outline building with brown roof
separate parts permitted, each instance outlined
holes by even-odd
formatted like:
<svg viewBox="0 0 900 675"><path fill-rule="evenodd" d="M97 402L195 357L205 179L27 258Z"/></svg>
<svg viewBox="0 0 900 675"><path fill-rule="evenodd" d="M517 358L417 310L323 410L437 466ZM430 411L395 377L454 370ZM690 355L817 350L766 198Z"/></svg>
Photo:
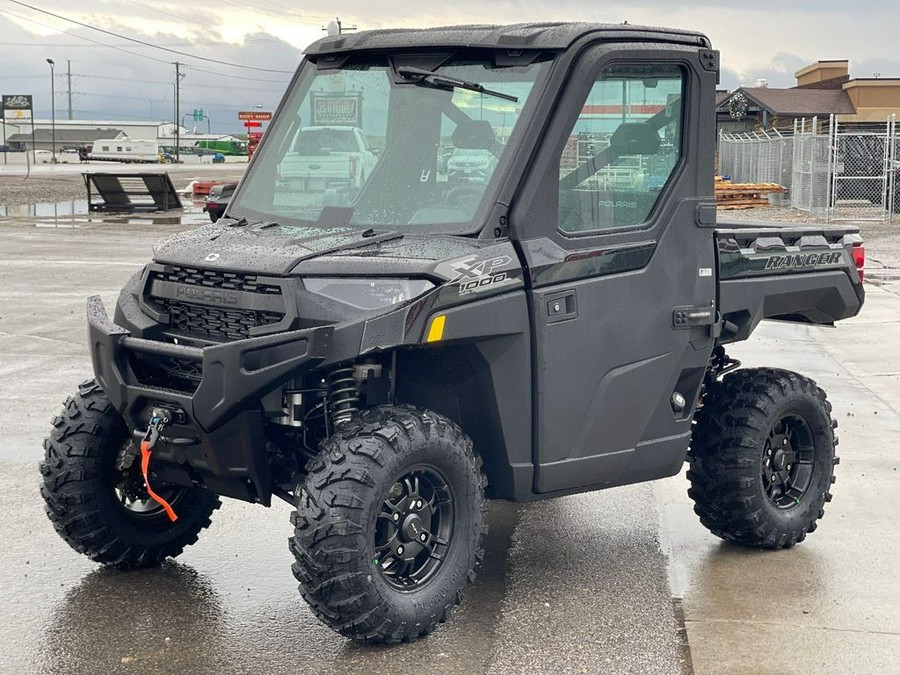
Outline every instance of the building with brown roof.
<svg viewBox="0 0 900 675"><path fill-rule="evenodd" d="M762 86L738 88L717 102L717 117L719 129L728 132L740 132L764 129L791 127L796 119L827 118L834 113L839 122L884 122L889 115L900 113L900 78L850 78L848 60L826 60L816 62L796 72L797 86L785 89Z"/></svg>

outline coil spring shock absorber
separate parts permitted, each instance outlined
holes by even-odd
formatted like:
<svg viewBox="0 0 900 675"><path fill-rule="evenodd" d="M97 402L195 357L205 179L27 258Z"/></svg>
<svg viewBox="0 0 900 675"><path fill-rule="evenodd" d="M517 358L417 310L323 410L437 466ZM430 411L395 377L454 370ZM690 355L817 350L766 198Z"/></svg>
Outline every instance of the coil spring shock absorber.
<svg viewBox="0 0 900 675"><path fill-rule="evenodd" d="M349 421L353 414L359 410L360 394L360 388L356 378L354 368L350 366L336 369L327 376L327 399L332 423L336 428Z"/></svg>

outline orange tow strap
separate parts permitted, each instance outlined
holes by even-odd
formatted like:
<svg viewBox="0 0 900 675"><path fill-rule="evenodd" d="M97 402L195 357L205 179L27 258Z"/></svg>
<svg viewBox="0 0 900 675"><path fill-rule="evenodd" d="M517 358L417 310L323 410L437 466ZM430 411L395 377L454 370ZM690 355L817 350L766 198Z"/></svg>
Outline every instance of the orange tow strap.
<svg viewBox="0 0 900 675"><path fill-rule="evenodd" d="M167 515L172 522L177 521L177 516L169 503L151 488L148 474L152 448L149 440L142 440L140 445L141 455L141 468L148 494L155 501L164 509Z"/></svg>

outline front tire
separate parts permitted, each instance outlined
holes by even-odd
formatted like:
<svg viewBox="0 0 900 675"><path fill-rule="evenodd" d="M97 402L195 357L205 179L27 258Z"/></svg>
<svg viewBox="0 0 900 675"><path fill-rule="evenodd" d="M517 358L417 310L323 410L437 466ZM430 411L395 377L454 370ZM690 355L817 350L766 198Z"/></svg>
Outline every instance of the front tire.
<svg viewBox="0 0 900 675"><path fill-rule="evenodd" d="M342 635L369 642L384 643L409 641L428 634L449 617L482 556L481 540L484 532L484 479L470 439L451 421L435 413L406 407L383 407L366 410L322 443L320 455L308 464L306 481L298 490L296 511L291 515L295 530L289 544L296 560L292 567L302 594L318 618Z"/></svg>
<svg viewBox="0 0 900 675"><path fill-rule="evenodd" d="M810 379L790 371L763 368L736 371L711 387L707 394L695 428L688 458L690 466L687 476L691 484L688 494L695 502L694 509L704 526L719 537L739 545L772 549L793 547L816 529L818 520L824 516L824 504L832 499L829 489L834 480L833 469L839 460L833 452L837 443L834 433L837 423L831 417L831 407L823 390Z"/></svg>
<svg viewBox="0 0 900 675"><path fill-rule="evenodd" d="M44 480L41 489L46 511L57 532L72 548L97 562L122 569L133 569L157 566L166 558L178 556L185 547L197 541L199 532L209 526L211 513L220 506L218 496L203 489L160 485L155 487L175 508L179 520L171 522L160 507L146 496L137 458L127 471L118 470L117 465L132 442L127 426L100 387L92 380L80 384L77 394L66 401L62 414L54 419L50 437L44 441L45 458L39 467Z"/></svg>

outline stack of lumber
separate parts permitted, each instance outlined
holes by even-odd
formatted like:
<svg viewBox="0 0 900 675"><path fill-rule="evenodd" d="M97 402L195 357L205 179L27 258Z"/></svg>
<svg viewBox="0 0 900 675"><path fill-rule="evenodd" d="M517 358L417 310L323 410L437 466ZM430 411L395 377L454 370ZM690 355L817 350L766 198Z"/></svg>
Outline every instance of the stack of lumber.
<svg viewBox="0 0 900 675"><path fill-rule="evenodd" d="M769 201L766 195L774 193L785 193L787 189L776 183L734 183L716 176L715 183L715 194L717 202L717 208L723 210L730 210L747 209L769 205Z"/></svg>

